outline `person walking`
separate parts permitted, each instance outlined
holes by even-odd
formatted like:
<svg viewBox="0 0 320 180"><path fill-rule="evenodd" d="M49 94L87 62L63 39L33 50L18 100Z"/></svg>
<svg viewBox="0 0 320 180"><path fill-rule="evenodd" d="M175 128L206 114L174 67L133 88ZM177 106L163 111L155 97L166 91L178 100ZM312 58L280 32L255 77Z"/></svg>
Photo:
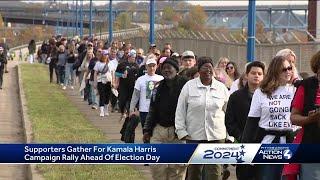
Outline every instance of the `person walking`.
<svg viewBox="0 0 320 180"><path fill-rule="evenodd" d="M6 55L4 53L4 48L2 47L0 47L0 90L2 90L3 80L4 69L6 68L4 68L6 61Z"/></svg>
<svg viewBox="0 0 320 180"><path fill-rule="evenodd" d="M295 93L295 88L291 82L291 79L293 75L293 68L291 63L283 56L277 56L272 59L265 77L261 83L260 87L254 92L248 116L241 141L245 143L262 143L266 144L275 143L291 143L293 139L292 135L295 128L290 121L290 112L291 102ZM258 178L260 180L269 180L271 179L276 180L281 179L281 174L283 165L274 165L266 164L257 166Z"/></svg>
<svg viewBox="0 0 320 180"><path fill-rule="evenodd" d="M319 86L320 76L320 51L319 51L313 55L310 61L311 69L315 75L303 80L298 88L296 93L292 102L292 109L290 117L292 124L304 127L301 129L303 135L301 143L304 144L320 144L320 113L319 108L320 102L320 98L319 94L320 90ZM316 180L320 179L320 165L315 163L304 163L300 165L299 179L304 180Z"/></svg>
<svg viewBox="0 0 320 180"><path fill-rule="evenodd" d="M263 79L265 68L264 64L259 61L254 61L246 66L246 74L247 82L244 88L239 89L230 95L227 107L225 118L225 122L228 134L234 137L237 142L241 143L241 139L247 119L250 108L251 103L253 94L260 84ZM253 165L237 165L236 170L237 180L254 180L255 178L254 174L255 170Z"/></svg>
<svg viewBox="0 0 320 180"><path fill-rule="evenodd" d="M53 39L51 39L49 43L50 43L50 47L48 56L49 58L47 62L49 62L49 71L50 79L50 83L52 83L53 79L53 72L55 72L56 76L56 81L58 85L60 81L59 76L59 74L57 66L58 58L58 48L56 46L56 41Z"/></svg>
<svg viewBox="0 0 320 180"><path fill-rule="evenodd" d="M157 64L156 57L154 56L148 56L148 58L146 62L147 72L148 73L143 76L139 77L135 83L134 89L130 105L130 117L135 114L135 109L138 102L139 102L139 114L141 122L142 128L144 127L145 120L147 116L149 111L150 101L153 90L158 82L162 80L164 78L161 76L156 74Z"/></svg>
<svg viewBox="0 0 320 180"><path fill-rule="evenodd" d="M30 40L28 47L29 54L28 59L29 57L28 61L29 59L29 63L32 63L30 64L34 63L34 55L36 51L36 45L35 40L31 39L33 40Z"/></svg>
<svg viewBox="0 0 320 180"><path fill-rule="evenodd" d="M100 113L100 117L109 116L108 107L111 90L111 88L112 76L108 66L109 61L108 57L108 53L107 50L103 50L106 52L102 52L102 56L100 60L95 64L94 69L94 85L95 89L98 89L99 97L100 97L99 101Z"/></svg>
<svg viewBox="0 0 320 180"><path fill-rule="evenodd" d="M179 139L184 140L188 143L224 143L227 136L225 124L225 113L229 96L228 90L225 85L213 78L214 72L214 67L212 59L209 57L202 57L198 59L198 71L200 76L187 82L184 87L183 87L179 97L176 111L175 120L176 133ZM205 167L205 178L216 180L221 179L222 169L221 165L213 164L208 165L189 165L188 170L188 180L202 180L202 171Z"/></svg>
<svg viewBox="0 0 320 180"><path fill-rule="evenodd" d="M69 85L71 89L74 89L75 80L75 72L73 68L74 63L75 63L78 56L75 51L75 45L71 44L69 44L66 60L65 72L65 76L63 89L67 89L65 88Z"/></svg>
<svg viewBox="0 0 320 180"><path fill-rule="evenodd" d="M122 115L120 120L124 120L129 114L130 103L134 89L135 82L137 78L138 74L139 66L135 61L136 56L136 52L135 50L131 50L128 54L128 60L121 63L118 66L115 73L116 77L115 89L119 88L119 108Z"/></svg>
<svg viewBox="0 0 320 180"><path fill-rule="evenodd" d="M58 56L57 64L59 79L60 85L62 86L64 85L65 77L65 69L67 58L67 54L65 50L65 46L64 45L60 45L59 47ZM64 87L61 88L64 89L65 89L65 85Z"/></svg>
<svg viewBox="0 0 320 180"><path fill-rule="evenodd" d="M175 114L179 96L180 92L184 85L187 81L187 79L183 77L178 75L179 67L178 62L171 58L167 58L163 63L161 71L164 77L164 78L159 84L153 91L150 103L149 113L148 113L143 129L144 134L143 138L144 142L159 143L182 143L177 137L175 133ZM169 164L158 164L150 166L152 174L153 180L185 180L186 172L187 168L185 165Z"/></svg>

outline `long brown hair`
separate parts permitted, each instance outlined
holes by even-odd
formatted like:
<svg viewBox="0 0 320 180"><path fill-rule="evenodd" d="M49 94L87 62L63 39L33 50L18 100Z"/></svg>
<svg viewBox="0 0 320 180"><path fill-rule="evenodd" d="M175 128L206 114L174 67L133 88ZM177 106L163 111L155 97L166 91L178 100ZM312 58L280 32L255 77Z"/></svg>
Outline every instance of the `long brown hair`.
<svg viewBox="0 0 320 180"><path fill-rule="evenodd" d="M260 88L263 93L267 94L268 97L270 97L273 92L280 86L281 86L279 79L280 75L282 71L283 66L283 62L286 61L286 58L282 56L277 56L273 58L269 66L266 74L263 80L262 80Z"/></svg>

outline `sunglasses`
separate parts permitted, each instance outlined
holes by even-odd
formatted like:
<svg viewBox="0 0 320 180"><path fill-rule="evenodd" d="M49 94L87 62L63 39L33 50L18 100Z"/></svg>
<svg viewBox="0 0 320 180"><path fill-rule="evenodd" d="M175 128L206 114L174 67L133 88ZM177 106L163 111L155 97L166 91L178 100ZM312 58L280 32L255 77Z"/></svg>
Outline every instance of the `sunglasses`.
<svg viewBox="0 0 320 180"><path fill-rule="evenodd" d="M235 68L232 66L226 67L227 70L231 69L230 70Z"/></svg>
<svg viewBox="0 0 320 180"><path fill-rule="evenodd" d="M159 56L161 55L156 53L156 54L154 55Z"/></svg>
<svg viewBox="0 0 320 180"><path fill-rule="evenodd" d="M282 72L291 71L292 71L293 67L292 69L292 66L288 66L287 68L283 68L282 71Z"/></svg>

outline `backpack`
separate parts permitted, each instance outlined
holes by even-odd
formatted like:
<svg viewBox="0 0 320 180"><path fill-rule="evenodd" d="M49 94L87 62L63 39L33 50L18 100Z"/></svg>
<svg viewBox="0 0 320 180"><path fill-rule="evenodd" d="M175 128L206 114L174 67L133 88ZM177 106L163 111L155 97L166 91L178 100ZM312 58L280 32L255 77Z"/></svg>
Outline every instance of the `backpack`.
<svg viewBox="0 0 320 180"><path fill-rule="evenodd" d="M134 143L135 137L135 130L138 125L140 121L140 118L137 116L133 115L132 117L126 117L126 118L123 124L122 128L120 132L121 134L121 141L124 141L126 143Z"/></svg>

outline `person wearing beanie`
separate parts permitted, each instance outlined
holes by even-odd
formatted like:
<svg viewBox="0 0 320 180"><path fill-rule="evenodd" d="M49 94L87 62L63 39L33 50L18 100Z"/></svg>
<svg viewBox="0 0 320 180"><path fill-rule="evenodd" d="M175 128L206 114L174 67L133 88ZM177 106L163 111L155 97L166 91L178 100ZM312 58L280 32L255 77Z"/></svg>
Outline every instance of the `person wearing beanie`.
<svg viewBox="0 0 320 180"><path fill-rule="evenodd" d="M177 61L172 58L167 58L162 64L163 67L165 63L166 64L171 64L169 65L173 66L173 67L178 73L179 69L179 66Z"/></svg>
<svg viewBox="0 0 320 180"><path fill-rule="evenodd" d="M179 95L184 85L188 80L183 77L179 76L177 73L179 69L177 62L171 58L167 58L163 63L161 70L164 80L160 81L158 86L154 90L152 94L149 111L143 129L144 134L143 138L144 142L159 143L181 143L177 137L175 133L175 114ZM165 179L174 179L185 180L186 173L187 167L184 165L180 165L171 164L167 165L150 165L152 174L154 180Z"/></svg>
<svg viewBox="0 0 320 180"><path fill-rule="evenodd" d="M214 72L214 68L212 60L210 57L202 57L198 59L198 71L200 76L187 82L181 91L178 101L175 117L175 126L176 128L175 132L180 140L185 141L188 143L224 143L227 136L225 124L225 113L229 95L228 90L225 85L218 81L213 76ZM221 173L222 169L221 165L213 164L204 165L188 165L188 179L192 180L195 179L202 179L202 169L204 168L208 170L204 173L206 178L216 180L221 179Z"/></svg>

